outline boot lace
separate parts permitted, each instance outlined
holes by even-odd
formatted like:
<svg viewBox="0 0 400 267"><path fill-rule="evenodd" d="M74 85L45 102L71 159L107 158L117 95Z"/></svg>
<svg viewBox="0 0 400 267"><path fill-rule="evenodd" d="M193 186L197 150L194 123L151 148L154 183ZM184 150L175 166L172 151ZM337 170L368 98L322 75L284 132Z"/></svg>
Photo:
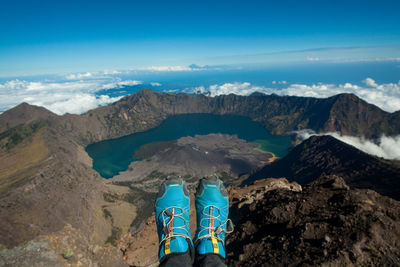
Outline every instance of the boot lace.
<svg viewBox="0 0 400 267"><path fill-rule="evenodd" d="M227 234L233 232L233 225L232 221L225 216L226 215L221 214L221 210L228 209L228 206L222 207L221 209L213 205L209 205L204 207L201 213L205 216L200 221L200 225L197 226L201 228L198 235L197 242L200 242L202 239L214 237L218 240L224 243L224 240L219 236L223 231ZM216 211L217 216L212 215ZM204 222L208 220L208 223ZM219 225L216 228L215 225ZM226 226L225 228L224 230L224 226ZM206 224L207 226L203 225Z"/></svg>
<svg viewBox="0 0 400 267"><path fill-rule="evenodd" d="M186 227L188 223L184 217L184 212L189 212L185 209L181 208L182 207L171 206L162 211L161 216L162 216L163 226L164 226L163 231L165 235L163 239L159 242L160 245L165 241L170 238L176 237L178 236L191 239L190 238L190 232L188 231ZM180 226L175 226L175 220L177 219L181 219L184 223L184 224ZM184 230L185 234L179 233L175 231L175 230L179 229Z"/></svg>

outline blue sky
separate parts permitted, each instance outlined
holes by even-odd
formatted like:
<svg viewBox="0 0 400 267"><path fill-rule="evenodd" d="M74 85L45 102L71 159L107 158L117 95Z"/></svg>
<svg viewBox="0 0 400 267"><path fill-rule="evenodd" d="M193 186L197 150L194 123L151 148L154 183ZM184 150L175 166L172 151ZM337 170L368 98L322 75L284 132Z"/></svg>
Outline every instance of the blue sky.
<svg viewBox="0 0 400 267"><path fill-rule="evenodd" d="M314 1L284 0L278 1L232 0L228 1L208 0L141 0L85 1L68 0L1 0L0 9L0 113L22 102L43 106L58 114L71 113L80 114L100 105L106 105L144 88L168 92L204 93L212 96L231 93L247 95L257 91L270 94L316 97L327 97L341 93L352 93L388 112L398 111L400 107L400 1L338 0L322 0Z"/></svg>
<svg viewBox="0 0 400 267"><path fill-rule="evenodd" d="M157 1L150 0L142 1L73 1L37 1L5 0L1 2L0 17L0 76L5 77L54 73L93 71L108 69L131 69L155 66L186 66L192 63L203 65L258 64L289 64L305 61L337 62L379 60L398 60L400 56L400 21L399 17L400 1L251 1L207 1L171 1L167 0Z"/></svg>

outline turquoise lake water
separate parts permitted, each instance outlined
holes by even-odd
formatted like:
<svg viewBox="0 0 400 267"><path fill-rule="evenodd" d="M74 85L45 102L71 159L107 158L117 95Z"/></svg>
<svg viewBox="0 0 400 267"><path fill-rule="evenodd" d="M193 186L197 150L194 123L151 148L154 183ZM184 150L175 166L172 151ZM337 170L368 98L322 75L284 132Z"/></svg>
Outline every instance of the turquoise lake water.
<svg viewBox="0 0 400 267"><path fill-rule="evenodd" d="M157 127L144 132L140 132L125 136L120 138L107 140L91 144L87 146L86 150L93 159L93 167L103 178L110 178L116 175L121 171L125 171L131 162L139 160L132 157L134 152L139 149L142 145L154 142L175 140L185 136L204 135L212 133L235 134L242 139L259 144L261 149L275 154L278 157L282 157L287 154L290 141L290 136L284 136L272 135L258 123L253 121L249 118L241 116L231 115L195 114L172 115L166 119Z"/></svg>

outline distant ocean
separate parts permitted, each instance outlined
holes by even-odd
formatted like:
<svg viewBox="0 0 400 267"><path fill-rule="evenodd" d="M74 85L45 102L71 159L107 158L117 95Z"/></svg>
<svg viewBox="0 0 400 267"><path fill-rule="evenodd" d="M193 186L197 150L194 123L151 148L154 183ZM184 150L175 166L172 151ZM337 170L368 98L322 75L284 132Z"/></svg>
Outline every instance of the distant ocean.
<svg viewBox="0 0 400 267"><path fill-rule="evenodd" d="M357 85L362 85L362 81L368 78L374 79L378 84L387 83L398 83L400 79L400 62L373 62L351 63L314 63L285 66L274 65L268 66L246 66L228 70L207 70L193 71L171 72L158 72L160 71L149 72L139 71L125 75L119 75L123 79L133 79L145 82L139 85L111 90L97 91L98 95L106 94L112 97L131 94L144 88L148 88L158 91L174 91L179 92L184 90L201 86L208 87L209 85L239 82L238 83L248 82L254 85L272 88L284 88L291 84L306 84L308 85L321 83L326 84L338 84L351 83ZM152 86L151 82L156 82L161 84L161 86ZM278 83L281 81L285 81L285 83Z"/></svg>
<svg viewBox="0 0 400 267"><path fill-rule="evenodd" d="M157 91L169 92L204 93L209 92L213 95L234 93L243 95L247 95L257 91L269 94L305 96L312 97L327 97L340 93L353 93L370 103L374 104L389 112L397 111L400 106L400 60L385 61L348 63L334 63L312 62L284 65L273 64L216 66L198 67L192 68L187 66L184 71L130 70L100 71L66 74L55 74L34 76L6 77L0 78L0 113L23 102L44 107L60 115L67 112L77 114L83 113L100 105L107 105L117 101L120 97L132 94L142 89L147 88Z"/></svg>

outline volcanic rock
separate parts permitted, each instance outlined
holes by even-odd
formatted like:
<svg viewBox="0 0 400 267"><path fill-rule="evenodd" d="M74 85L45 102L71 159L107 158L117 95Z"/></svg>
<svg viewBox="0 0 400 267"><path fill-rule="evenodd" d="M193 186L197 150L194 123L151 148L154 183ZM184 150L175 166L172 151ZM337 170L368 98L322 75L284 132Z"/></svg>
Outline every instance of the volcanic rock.
<svg viewBox="0 0 400 267"><path fill-rule="evenodd" d="M243 204L239 201L234 202L230 210L231 217L235 225L235 231L227 237L227 262L229 266L349 266L400 266L400 202L380 195L372 190L350 189L342 178L335 176L324 176L308 185L300 192L279 189L264 192L262 197L259 190L253 190L254 201Z"/></svg>
<svg viewBox="0 0 400 267"><path fill-rule="evenodd" d="M17 267L44 266L60 267L67 266L103 266L128 267L129 265L122 259L122 252L115 247L111 246L106 246L92 245L89 241L79 230L74 228L70 225L66 225L63 229L50 235L40 236L22 246L18 246L11 249L4 249L0 251L0 266L19 266Z"/></svg>

